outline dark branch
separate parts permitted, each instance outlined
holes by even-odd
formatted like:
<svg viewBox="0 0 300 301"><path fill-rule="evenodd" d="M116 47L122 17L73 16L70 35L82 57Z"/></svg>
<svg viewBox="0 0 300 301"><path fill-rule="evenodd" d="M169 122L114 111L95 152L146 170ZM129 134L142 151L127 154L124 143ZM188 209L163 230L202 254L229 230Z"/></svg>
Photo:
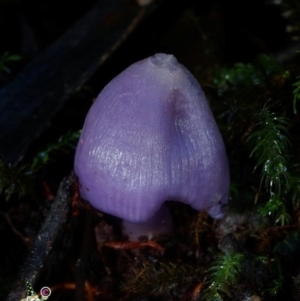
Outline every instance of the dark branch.
<svg viewBox="0 0 300 301"><path fill-rule="evenodd" d="M29 253L27 258L20 272L17 280L13 286L12 290L5 301L18 301L25 297L26 291L25 278L34 286L39 277L39 275L55 243L63 232L62 229L68 218L70 210L70 203L69 201L71 186L73 182L73 178L71 175L70 177L62 181L56 197L51 207L47 217L37 236L33 246Z"/></svg>
<svg viewBox="0 0 300 301"><path fill-rule="evenodd" d="M17 78L0 90L0 154L4 155L12 164L23 156L30 143L36 139L49 124L54 116L69 98L71 94L81 88L100 66L120 45L137 26L151 7L141 8L133 1L110 0L102 0L59 39L29 64Z"/></svg>

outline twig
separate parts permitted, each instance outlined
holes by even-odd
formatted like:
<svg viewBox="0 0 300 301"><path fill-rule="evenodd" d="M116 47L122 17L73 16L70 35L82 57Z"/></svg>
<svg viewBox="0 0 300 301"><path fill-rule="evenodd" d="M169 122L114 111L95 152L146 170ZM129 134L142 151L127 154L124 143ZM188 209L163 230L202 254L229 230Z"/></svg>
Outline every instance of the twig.
<svg viewBox="0 0 300 301"><path fill-rule="evenodd" d="M18 301L25 297L26 290L25 279L26 279L34 286L40 275L43 266L50 253L53 245L62 232L62 226L66 223L70 210L70 206L68 200L70 196L70 190L73 180L73 175L68 178L64 179L61 183L56 197L53 202L47 217L37 236L32 248L29 253L27 258L19 274L18 279L13 286L12 290L5 301Z"/></svg>
<svg viewBox="0 0 300 301"><path fill-rule="evenodd" d="M154 11L152 5L142 8L130 0L123 1L119 0L103 0L97 2L93 9L79 20L60 38L35 59L10 83L0 90L0 128L5 130L0 131L0 151L12 164L22 157L32 141L36 139L50 123L51 120L73 93L79 90L98 69L116 50L135 29L148 12Z"/></svg>
<svg viewBox="0 0 300 301"><path fill-rule="evenodd" d="M131 249L136 249L142 247L150 247L163 251L164 249L162 246L157 243L153 241L148 241L142 242L136 241L138 242L132 242L128 241L126 242L122 242L110 241L112 242L108 242L104 243L105 246L110 248L117 249L124 249L122 250Z"/></svg>

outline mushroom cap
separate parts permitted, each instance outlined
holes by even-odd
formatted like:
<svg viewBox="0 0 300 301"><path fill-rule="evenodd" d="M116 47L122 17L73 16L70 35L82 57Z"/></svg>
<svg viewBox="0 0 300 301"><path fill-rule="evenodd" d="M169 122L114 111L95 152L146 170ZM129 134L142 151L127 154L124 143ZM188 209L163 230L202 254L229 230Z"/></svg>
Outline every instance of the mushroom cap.
<svg viewBox="0 0 300 301"><path fill-rule="evenodd" d="M87 114L75 155L75 172L79 178L81 196L97 209L134 223L147 221L157 212L163 203L168 200L179 201L190 205L197 210L207 210L212 217L219 218L223 215L221 206L227 203L229 188L229 173L228 162L223 141L202 89L192 74L171 55L160 53L135 63L114 78L100 93Z"/></svg>

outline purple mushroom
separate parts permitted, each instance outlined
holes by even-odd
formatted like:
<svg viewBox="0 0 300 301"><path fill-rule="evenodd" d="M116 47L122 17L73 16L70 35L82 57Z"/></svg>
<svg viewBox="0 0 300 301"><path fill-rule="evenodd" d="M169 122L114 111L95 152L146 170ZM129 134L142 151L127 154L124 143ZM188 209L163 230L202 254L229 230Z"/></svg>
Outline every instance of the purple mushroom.
<svg viewBox="0 0 300 301"><path fill-rule="evenodd" d="M123 219L124 231L132 241L141 235L149 236L170 231L172 227L171 216L163 202L170 200L179 201L190 205L197 210L205 210L215 219L223 217L222 205L227 203L229 188L229 173L228 162L223 141L202 89L192 74L171 55L160 53L133 64L113 79L101 92L92 106L86 118L76 152L75 161L75 172L79 180L81 197L86 200L95 208Z"/></svg>

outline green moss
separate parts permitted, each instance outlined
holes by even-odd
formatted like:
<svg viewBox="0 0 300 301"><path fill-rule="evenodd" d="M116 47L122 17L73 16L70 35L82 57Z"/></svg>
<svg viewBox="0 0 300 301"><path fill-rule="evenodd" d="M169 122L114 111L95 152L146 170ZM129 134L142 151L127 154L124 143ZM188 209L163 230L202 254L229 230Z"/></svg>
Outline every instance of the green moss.
<svg viewBox="0 0 300 301"><path fill-rule="evenodd" d="M204 293L205 300L210 301L222 301L224 296L231 296L231 286L235 284L239 279L242 267L241 261L243 260L243 255L239 253L228 252L219 255L215 261L212 266L208 271L208 282L209 284Z"/></svg>

